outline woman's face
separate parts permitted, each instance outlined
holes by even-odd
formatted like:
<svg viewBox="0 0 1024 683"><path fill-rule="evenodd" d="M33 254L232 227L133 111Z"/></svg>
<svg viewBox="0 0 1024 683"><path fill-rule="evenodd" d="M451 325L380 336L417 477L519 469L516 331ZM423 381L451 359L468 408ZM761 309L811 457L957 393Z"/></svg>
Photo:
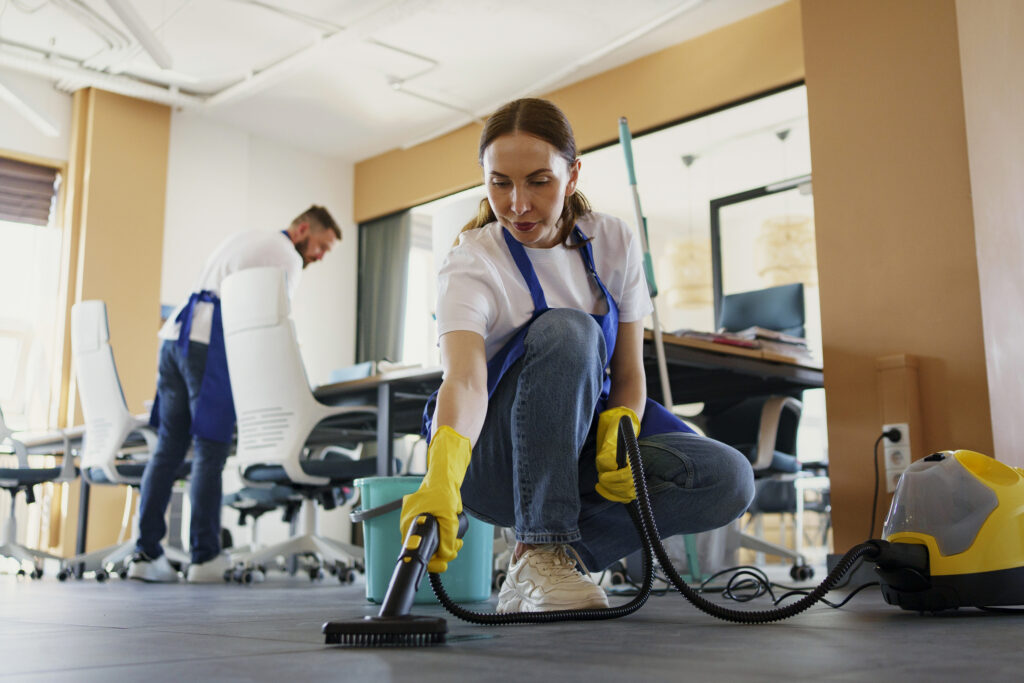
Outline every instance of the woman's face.
<svg viewBox="0 0 1024 683"><path fill-rule="evenodd" d="M485 150L483 157L484 181L486 185L489 204L502 226L508 229L516 240L528 247L549 248L558 244L558 222L566 199L576 188L580 165L579 159L570 165L550 143L528 134L518 132L497 137Z"/></svg>

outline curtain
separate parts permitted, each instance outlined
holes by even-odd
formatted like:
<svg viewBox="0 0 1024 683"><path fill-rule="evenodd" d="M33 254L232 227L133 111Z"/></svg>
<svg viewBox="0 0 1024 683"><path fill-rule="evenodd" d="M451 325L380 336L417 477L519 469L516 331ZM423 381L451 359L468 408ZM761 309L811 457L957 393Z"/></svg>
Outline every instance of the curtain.
<svg viewBox="0 0 1024 683"><path fill-rule="evenodd" d="M359 224L358 300L357 309L357 335L356 362L387 360L398 361L402 356L402 341L408 277L408 261L411 245L412 219L409 211Z"/></svg>
<svg viewBox="0 0 1024 683"><path fill-rule="evenodd" d="M53 168L0 157L0 220L42 226L48 225L56 193L58 174L57 170Z"/></svg>

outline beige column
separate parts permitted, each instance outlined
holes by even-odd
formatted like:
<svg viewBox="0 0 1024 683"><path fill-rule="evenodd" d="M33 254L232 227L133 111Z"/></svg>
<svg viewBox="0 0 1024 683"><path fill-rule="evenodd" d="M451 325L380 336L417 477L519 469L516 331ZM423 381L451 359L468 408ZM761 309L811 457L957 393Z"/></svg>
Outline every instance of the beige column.
<svg viewBox="0 0 1024 683"><path fill-rule="evenodd" d="M90 88L74 93L73 124L65 213L67 233L65 266L66 286L63 395L61 425L82 424L81 412L76 405L70 342L70 307L78 301L100 299L106 302L114 355L129 410L138 413L155 393L164 215L170 118L170 108ZM88 535L90 550L115 542L127 493L125 487L92 487ZM76 482L70 495L62 532L64 554L72 554L77 518L78 494Z"/></svg>
<svg viewBox="0 0 1024 683"><path fill-rule="evenodd" d="M1008 464L1024 468L1024 420L1020 419L1024 400L1024 282L1020 269L1024 259L1024 98L1024 82L1018 75L1024 72L1024 4L1018 0L956 0L976 243L995 457Z"/></svg>
<svg viewBox="0 0 1024 683"><path fill-rule="evenodd" d="M881 400L879 359L902 354L917 358L916 386L905 387L908 394L918 393L920 406L904 410L921 415L910 437L915 460L935 450L968 448L992 454L993 446L965 122L955 1L951 0L861 0L857 2L805 0L801 3L810 126L836 552L842 552L867 536L873 491L872 446L884 422L894 421ZM889 506L882 476L879 519Z"/></svg>

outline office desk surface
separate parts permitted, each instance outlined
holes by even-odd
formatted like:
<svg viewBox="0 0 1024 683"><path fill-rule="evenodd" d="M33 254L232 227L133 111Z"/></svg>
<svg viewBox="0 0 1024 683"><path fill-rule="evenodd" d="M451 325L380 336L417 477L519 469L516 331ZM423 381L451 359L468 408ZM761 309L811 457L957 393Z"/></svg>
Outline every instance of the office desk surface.
<svg viewBox="0 0 1024 683"><path fill-rule="evenodd" d="M820 364L810 359L798 359L758 349L753 349L665 334L663 339L670 386L675 404L692 403L727 398L766 395L823 387L823 372ZM652 332L646 329L644 337L644 358L649 396L658 400L662 395Z"/></svg>
<svg viewBox="0 0 1024 683"><path fill-rule="evenodd" d="M396 436L404 434L420 434L423 410L430 395L440 386L442 375L441 367L425 368L420 367L403 369L339 383L323 385L314 389L314 395L319 401L331 405L375 405L378 411L376 439L379 476L390 476L395 474L393 451L393 441Z"/></svg>

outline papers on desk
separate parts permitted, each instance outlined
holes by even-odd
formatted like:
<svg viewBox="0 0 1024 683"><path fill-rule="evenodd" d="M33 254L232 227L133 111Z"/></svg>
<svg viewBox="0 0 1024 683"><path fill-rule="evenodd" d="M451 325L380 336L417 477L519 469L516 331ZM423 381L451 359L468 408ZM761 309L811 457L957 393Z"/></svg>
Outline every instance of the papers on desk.
<svg viewBox="0 0 1024 683"><path fill-rule="evenodd" d="M682 338L758 351L760 356L765 359L820 367L820 362L808 347L806 339L759 327L751 327L738 332L707 332L685 329L671 333Z"/></svg>

